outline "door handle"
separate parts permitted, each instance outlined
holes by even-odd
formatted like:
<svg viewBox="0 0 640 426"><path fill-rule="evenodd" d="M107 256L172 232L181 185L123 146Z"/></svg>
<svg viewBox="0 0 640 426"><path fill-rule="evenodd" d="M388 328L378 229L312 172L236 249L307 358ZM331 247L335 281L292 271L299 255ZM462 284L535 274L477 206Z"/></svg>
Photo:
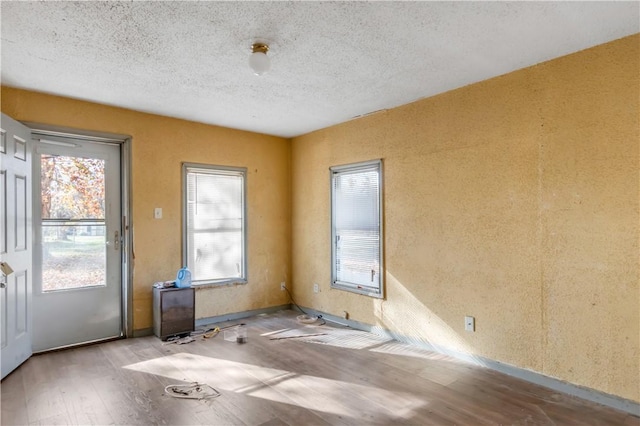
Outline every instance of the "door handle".
<svg viewBox="0 0 640 426"><path fill-rule="evenodd" d="M119 232L115 230L114 235L113 242L114 250L118 251L120 247L120 241ZM111 245L111 241L107 240L106 239L106 244L109 248Z"/></svg>

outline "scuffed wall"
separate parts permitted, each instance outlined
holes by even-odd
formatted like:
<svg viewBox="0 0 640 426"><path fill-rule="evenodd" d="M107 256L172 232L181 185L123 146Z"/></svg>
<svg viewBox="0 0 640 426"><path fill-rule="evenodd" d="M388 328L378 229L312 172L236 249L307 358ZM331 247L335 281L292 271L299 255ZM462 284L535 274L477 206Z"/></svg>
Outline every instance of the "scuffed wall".
<svg viewBox="0 0 640 426"><path fill-rule="evenodd" d="M248 285L198 289L196 293L196 318L202 318L280 305L288 303L287 294L280 291L280 283L290 275L290 141L285 139L191 122L10 88L2 86L2 111L18 120L96 131L125 134L132 136L132 193L135 264L133 288L133 330L143 330L152 327L152 295L151 286L155 281L173 279L182 262L181 251L181 162L191 162L230 166L247 167L248 257ZM154 207L163 207L163 219L156 220L153 216Z"/></svg>
<svg viewBox="0 0 640 426"><path fill-rule="evenodd" d="M640 107L640 36L636 35L421 101L295 138L292 145L292 235L294 291L297 303L339 316L346 310L354 320L377 325L429 343L507 363L635 401L640 401L639 179ZM384 161L384 226L386 298L381 300L330 289L330 200L328 170L330 166L380 158ZM476 333L464 332L464 315L476 316ZM313 294L313 283L319 283L321 291Z"/></svg>

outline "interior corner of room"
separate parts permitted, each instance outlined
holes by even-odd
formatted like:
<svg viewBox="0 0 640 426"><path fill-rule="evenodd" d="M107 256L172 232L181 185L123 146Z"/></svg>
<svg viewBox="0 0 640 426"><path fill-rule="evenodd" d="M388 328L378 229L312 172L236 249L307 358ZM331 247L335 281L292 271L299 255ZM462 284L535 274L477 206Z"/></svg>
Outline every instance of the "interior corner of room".
<svg viewBox="0 0 640 426"><path fill-rule="evenodd" d="M1 112L21 122L129 136L131 236L128 337L150 335L153 327L153 282L172 280L183 265L184 164L243 168L246 178L246 274L241 281L195 287L195 322L201 325L299 306L307 312L514 375L632 411L640 407L640 136L640 35L636 34L373 114L290 137L233 129L2 85ZM382 265L379 296L338 287L332 272L332 196L330 168L380 159Z"/></svg>

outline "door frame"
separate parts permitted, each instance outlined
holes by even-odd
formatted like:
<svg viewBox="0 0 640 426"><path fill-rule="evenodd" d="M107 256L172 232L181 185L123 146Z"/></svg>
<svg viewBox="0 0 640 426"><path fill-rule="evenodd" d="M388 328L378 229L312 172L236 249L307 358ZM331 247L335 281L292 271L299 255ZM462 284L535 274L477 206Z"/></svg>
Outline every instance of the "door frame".
<svg viewBox="0 0 640 426"><path fill-rule="evenodd" d="M121 287L121 321L122 338L133 337L133 274L135 254L133 248L132 193L132 181L131 177L132 163L132 137L127 135L70 128L23 121L22 123L31 129L32 139L36 139L40 137L55 136L107 144L120 145L121 203L121 228L122 232L121 237Z"/></svg>

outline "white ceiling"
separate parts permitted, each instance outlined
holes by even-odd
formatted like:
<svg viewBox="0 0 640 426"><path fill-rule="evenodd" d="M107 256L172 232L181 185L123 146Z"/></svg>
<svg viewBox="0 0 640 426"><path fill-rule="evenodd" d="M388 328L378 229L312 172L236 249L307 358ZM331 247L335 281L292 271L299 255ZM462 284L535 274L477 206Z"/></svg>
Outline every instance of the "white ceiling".
<svg viewBox="0 0 640 426"><path fill-rule="evenodd" d="M296 136L378 110L390 108L639 32L640 2L147 2L1 2L1 84L201 122L285 137ZM272 71L258 78L248 68L249 45L257 38L271 43Z"/></svg>

